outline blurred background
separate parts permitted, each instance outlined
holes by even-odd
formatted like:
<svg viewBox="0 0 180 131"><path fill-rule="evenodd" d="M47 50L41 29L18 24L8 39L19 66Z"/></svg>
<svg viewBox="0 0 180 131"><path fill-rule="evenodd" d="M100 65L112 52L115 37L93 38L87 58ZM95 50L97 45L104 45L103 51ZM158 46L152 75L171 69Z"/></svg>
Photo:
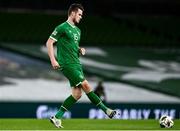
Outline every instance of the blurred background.
<svg viewBox="0 0 180 131"><path fill-rule="evenodd" d="M64 100L70 93L71 89L67 80L59 71L52 70L45 45L46 41L56 26L67 20L67 11L70 5L75 2L80 3L84 6L85 10L83 19L78 26L81 30L82 34L81 41L81 46L86 48L86 55L81 58L85 75L95 91L108 106L119 110L121 114L120 119L158 119L163 113L179 120L180 116L180 43L180 1L176 0L104 0L102 1L88 0L75 1L71 0L11 0L0 0L0 118L48 118L56 112ZM80 101L69 111L65 113L64 118L80 118L99 119L106 118L103 112L90 103L85 94L84 94Z"/></svg>

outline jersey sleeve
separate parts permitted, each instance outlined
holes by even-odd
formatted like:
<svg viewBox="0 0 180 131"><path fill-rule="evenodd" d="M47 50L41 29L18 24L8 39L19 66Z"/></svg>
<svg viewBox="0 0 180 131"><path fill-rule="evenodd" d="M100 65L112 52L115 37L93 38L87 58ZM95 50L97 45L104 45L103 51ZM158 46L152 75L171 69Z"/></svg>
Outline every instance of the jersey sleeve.
<svg viewBox="0 0 180 131"><path fill-rule="evenodd" d="M50 38L56 41L58 41L59 37L63 34L64 31L62 27L61 26L57 26L54 30L50 36Z"/></svg>

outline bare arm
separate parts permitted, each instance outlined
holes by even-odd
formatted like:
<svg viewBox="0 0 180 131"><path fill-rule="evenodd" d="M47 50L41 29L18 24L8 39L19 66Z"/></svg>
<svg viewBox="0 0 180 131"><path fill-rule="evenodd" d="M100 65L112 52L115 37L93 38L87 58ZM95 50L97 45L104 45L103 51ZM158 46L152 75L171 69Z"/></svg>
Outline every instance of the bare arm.
<svg viewBox="0 0 180 131"><path fill-rule="evenodd" d="M57 61L54 54L54 50L53 46L55 42L55 40L54 40L50 38L49 38L46 43L46 48L47 46L48 53L51 63L51 64L53 68L53 69L57 69L61 67L60 66Z"/></svg>

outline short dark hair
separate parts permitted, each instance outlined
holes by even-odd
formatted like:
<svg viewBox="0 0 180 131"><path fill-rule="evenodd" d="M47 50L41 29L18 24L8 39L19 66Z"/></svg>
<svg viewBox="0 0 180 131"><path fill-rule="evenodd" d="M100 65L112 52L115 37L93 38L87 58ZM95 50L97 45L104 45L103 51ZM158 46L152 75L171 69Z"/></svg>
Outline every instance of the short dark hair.
<svg viewBox="0 0 180 131"><path fill-rule="evenodd" d="M74 11L78 11L79 8L81 10L84 11L84 7L80 4L76 3L72 3L74 4L71 4L68 10L68 16Z"/></svg>

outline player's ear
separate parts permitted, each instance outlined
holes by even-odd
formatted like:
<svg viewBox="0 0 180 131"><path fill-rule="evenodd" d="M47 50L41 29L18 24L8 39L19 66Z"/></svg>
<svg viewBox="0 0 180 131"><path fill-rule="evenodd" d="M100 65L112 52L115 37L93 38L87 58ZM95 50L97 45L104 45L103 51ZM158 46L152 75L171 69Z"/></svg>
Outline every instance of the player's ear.
<svg viewBox="0 0 180 131"><path fill-rule="evenodd" d="M72 11L71 14L73 16L75 16L75 11Z"/></svg>

